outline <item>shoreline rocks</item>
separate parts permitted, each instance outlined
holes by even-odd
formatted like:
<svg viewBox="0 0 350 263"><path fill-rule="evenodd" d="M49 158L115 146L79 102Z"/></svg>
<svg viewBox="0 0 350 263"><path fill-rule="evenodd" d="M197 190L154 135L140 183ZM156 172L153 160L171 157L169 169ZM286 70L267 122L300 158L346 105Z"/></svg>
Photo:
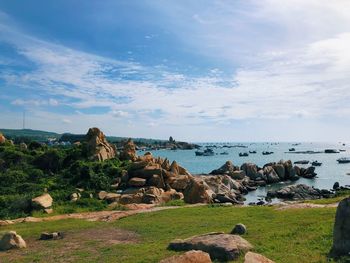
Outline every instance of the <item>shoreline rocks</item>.
<svg viewBox="0 0 350 263"><path fill-rule="evenodd" d="M277 198L291 200L303 200L314 199L327 198L332 197L333 193L327 190L322 190L302 184L297 184L299 185L293 185L287 186L275 191L268 191L267 196L269 198Z"/></svg>

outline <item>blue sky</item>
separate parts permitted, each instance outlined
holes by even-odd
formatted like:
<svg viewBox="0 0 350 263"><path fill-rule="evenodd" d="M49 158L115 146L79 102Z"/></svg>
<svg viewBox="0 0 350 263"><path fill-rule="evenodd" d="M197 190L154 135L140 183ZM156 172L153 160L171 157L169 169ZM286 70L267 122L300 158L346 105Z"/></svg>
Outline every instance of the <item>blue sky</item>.
<svg viewBox="0 0 350 263"><path fill-rule="evenodd" d="M148 1L135 0L121 1L85 1L81 0L39 1L0 0L0 128L21 128L23 111L27 112L27 128L64 132L85 133L89 127L98 126L108 135L160 138L167 138L171 135L178 140L204 141L348 141L350 132L350 73L350 2L346 0L325 1L275 0L213 1L209 0L173 1L158 0Z"/></svg>

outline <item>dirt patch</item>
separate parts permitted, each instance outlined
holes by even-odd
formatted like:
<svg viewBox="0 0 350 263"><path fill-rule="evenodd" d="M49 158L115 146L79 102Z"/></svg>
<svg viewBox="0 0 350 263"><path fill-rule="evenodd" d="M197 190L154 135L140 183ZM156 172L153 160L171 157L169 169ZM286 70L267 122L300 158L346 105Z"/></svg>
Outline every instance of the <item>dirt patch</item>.
<svg viewBox="0 0 350 263"><path fill-rule="evenodd" d="M28 244L26 249L11 250L3 252L0 252L1 263L18 261L33 262L75 262L75 255L81 253L98 258L100 253L99 250L103 248L107 248L110 246L120 244L130 244L139 242L140 238L138 234L131 231L109 227L97 228L75 231L68 231L63 233L63 239L55 240L40 240L37 238L28 238L24 241ZM31 258L33 255L37 255L42 261L37 261Z"/></svg>

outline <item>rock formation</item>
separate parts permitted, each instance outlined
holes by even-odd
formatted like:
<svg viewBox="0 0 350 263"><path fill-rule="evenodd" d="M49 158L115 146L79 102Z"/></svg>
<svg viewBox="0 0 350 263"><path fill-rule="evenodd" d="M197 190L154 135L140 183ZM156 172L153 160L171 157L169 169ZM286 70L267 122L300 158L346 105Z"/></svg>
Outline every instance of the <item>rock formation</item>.
<svg viewBox="0 0 350 263"><path fill-rule="evenodd" d="M330 253L331 257L336 257L345 256L350 254L350 197L349 197L342 200L339 204L337 208L334 226L333 233L333 246Z"/></svg>
<svg viewBox="0 0 350 263"><path fill-rule="evenodd" d="M123 160L128 160L135 161L137 160L136 147L134 143L131 139L128 139L126 143L124 144L123 149L120 155L120 159Z"/></svg>
<svg viewBox="0 0 350 263"><path fill-rule="evenodd" d="M250 243L241 237L237 235L226 234L222 233L210 233L206 234L192 237L183 240L179 239L171 242L167 248L178 251L199 250L209 253L212 260L227 261L234 260L238 258L240 254L249 251L254 247Z"/></svg>
<svg viewBox="0 0 350 263"><path fill-rule="evenodd" d="M1 133L0 134L0 144L1 144L5 143L6 139L4 135Z"/></svg>
<svg viewBox="0 0 350 263"><path fill-rule="evenodd" d="M5 233L0 241L0 251L2 251L17 248L26 248L26 243L20 235L19 235L14 231L10 231L6 233Z"/></svg>
<svg viewBox="0 0 350 263"><path fill-rule="evenodd" d="M53 200L51 196L47 193L44 193L43 195L36 197L31 200L33 208L38 210L42 210L47 213L51 213L53 212L52 207Z"/></svg>
<svg viewBox="0 0 350 263"><path fill-rule="evenodd" d="M267 196L271 198L277 197L278 198L292 200L301 200L312 199L329 198L332 194L330 191L326 190L322 190L308 186L304 184L300 184L296 185L292 185L284 187L283 188L276 191L268 191Z"/></svg>
<svg viewBox="0 0 350 263"><path fill-rule="evenodd" d="M116 150L114 146L108 143L105 136L102 131L101 131L97 128L90 128L86 136L87 146L87 152L91 159L99 161L102 161L113 158L116 156Z"/></svg>
<svg viewBox="0 0 350 263"><path fill-rule="evenodd" d="M203 252L203 251L192 250L187 252L182 255L176 255L162 260L158 263L210 263L212 262L208 253Z"/></svg>

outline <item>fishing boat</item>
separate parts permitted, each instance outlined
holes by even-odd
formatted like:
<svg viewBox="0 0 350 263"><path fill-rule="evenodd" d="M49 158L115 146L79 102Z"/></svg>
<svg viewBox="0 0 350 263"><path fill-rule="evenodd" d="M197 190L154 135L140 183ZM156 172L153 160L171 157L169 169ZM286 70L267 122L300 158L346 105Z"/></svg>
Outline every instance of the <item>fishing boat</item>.
<svg viewBox="0 0 350 263"><path fill-rule="evenodd" d="M338 163L341 164L346 163L350 163L350 158L342 157L344 158L341 158L337 159Z"/></svg>
<svg viewBox="0 0 350 263"><path fill-rule="evenodd" d="M295 148L290 148L289 150L290 152L295 151Z"/></svg>
<svg viewBox="0 0 350 263"><path fill-rule="evenodd" d="M295 161L294 164L307 164L310 162L307 160L302 160L298 161Z"/></svg>
<svg viewBox="0 0 350 263"><path fill-rule="evenodd" d="M263 150L262 155L269 155L274 153L275 152L264 151Z"/></svg>
<svg viewBox="0 0 350 263"><path fill-rule="evenodd" d="M239 153L240 158L241 157L246 157L250 155L247 153Z"/></svg>
<svg viewBox="0 0 350 263"><path fill-rule="evenodd" d="M258 152L254 151L249 151L250 154L256 154Z"/></svg>
<svg viewBox="0 0 350 263"><path fill-rule="evenodd" d="M312 162L312 166L321 166L322 164L323 163L319 162L317 160Z"/></svg>
<svg viewBox="0 0 350 263"><path fill-rule="evenodd" d="M195 151L195 155L198 156L211 156L215 155L214 151L212 149L208 149L208 148L203 151L204 152L199 151Z"/></svg>
<svg viewBox="0 0 350 263"><path fill-rule="evenodd" d="M228 155L230 153L226 152L221 152L220 155Z"/></svg>

